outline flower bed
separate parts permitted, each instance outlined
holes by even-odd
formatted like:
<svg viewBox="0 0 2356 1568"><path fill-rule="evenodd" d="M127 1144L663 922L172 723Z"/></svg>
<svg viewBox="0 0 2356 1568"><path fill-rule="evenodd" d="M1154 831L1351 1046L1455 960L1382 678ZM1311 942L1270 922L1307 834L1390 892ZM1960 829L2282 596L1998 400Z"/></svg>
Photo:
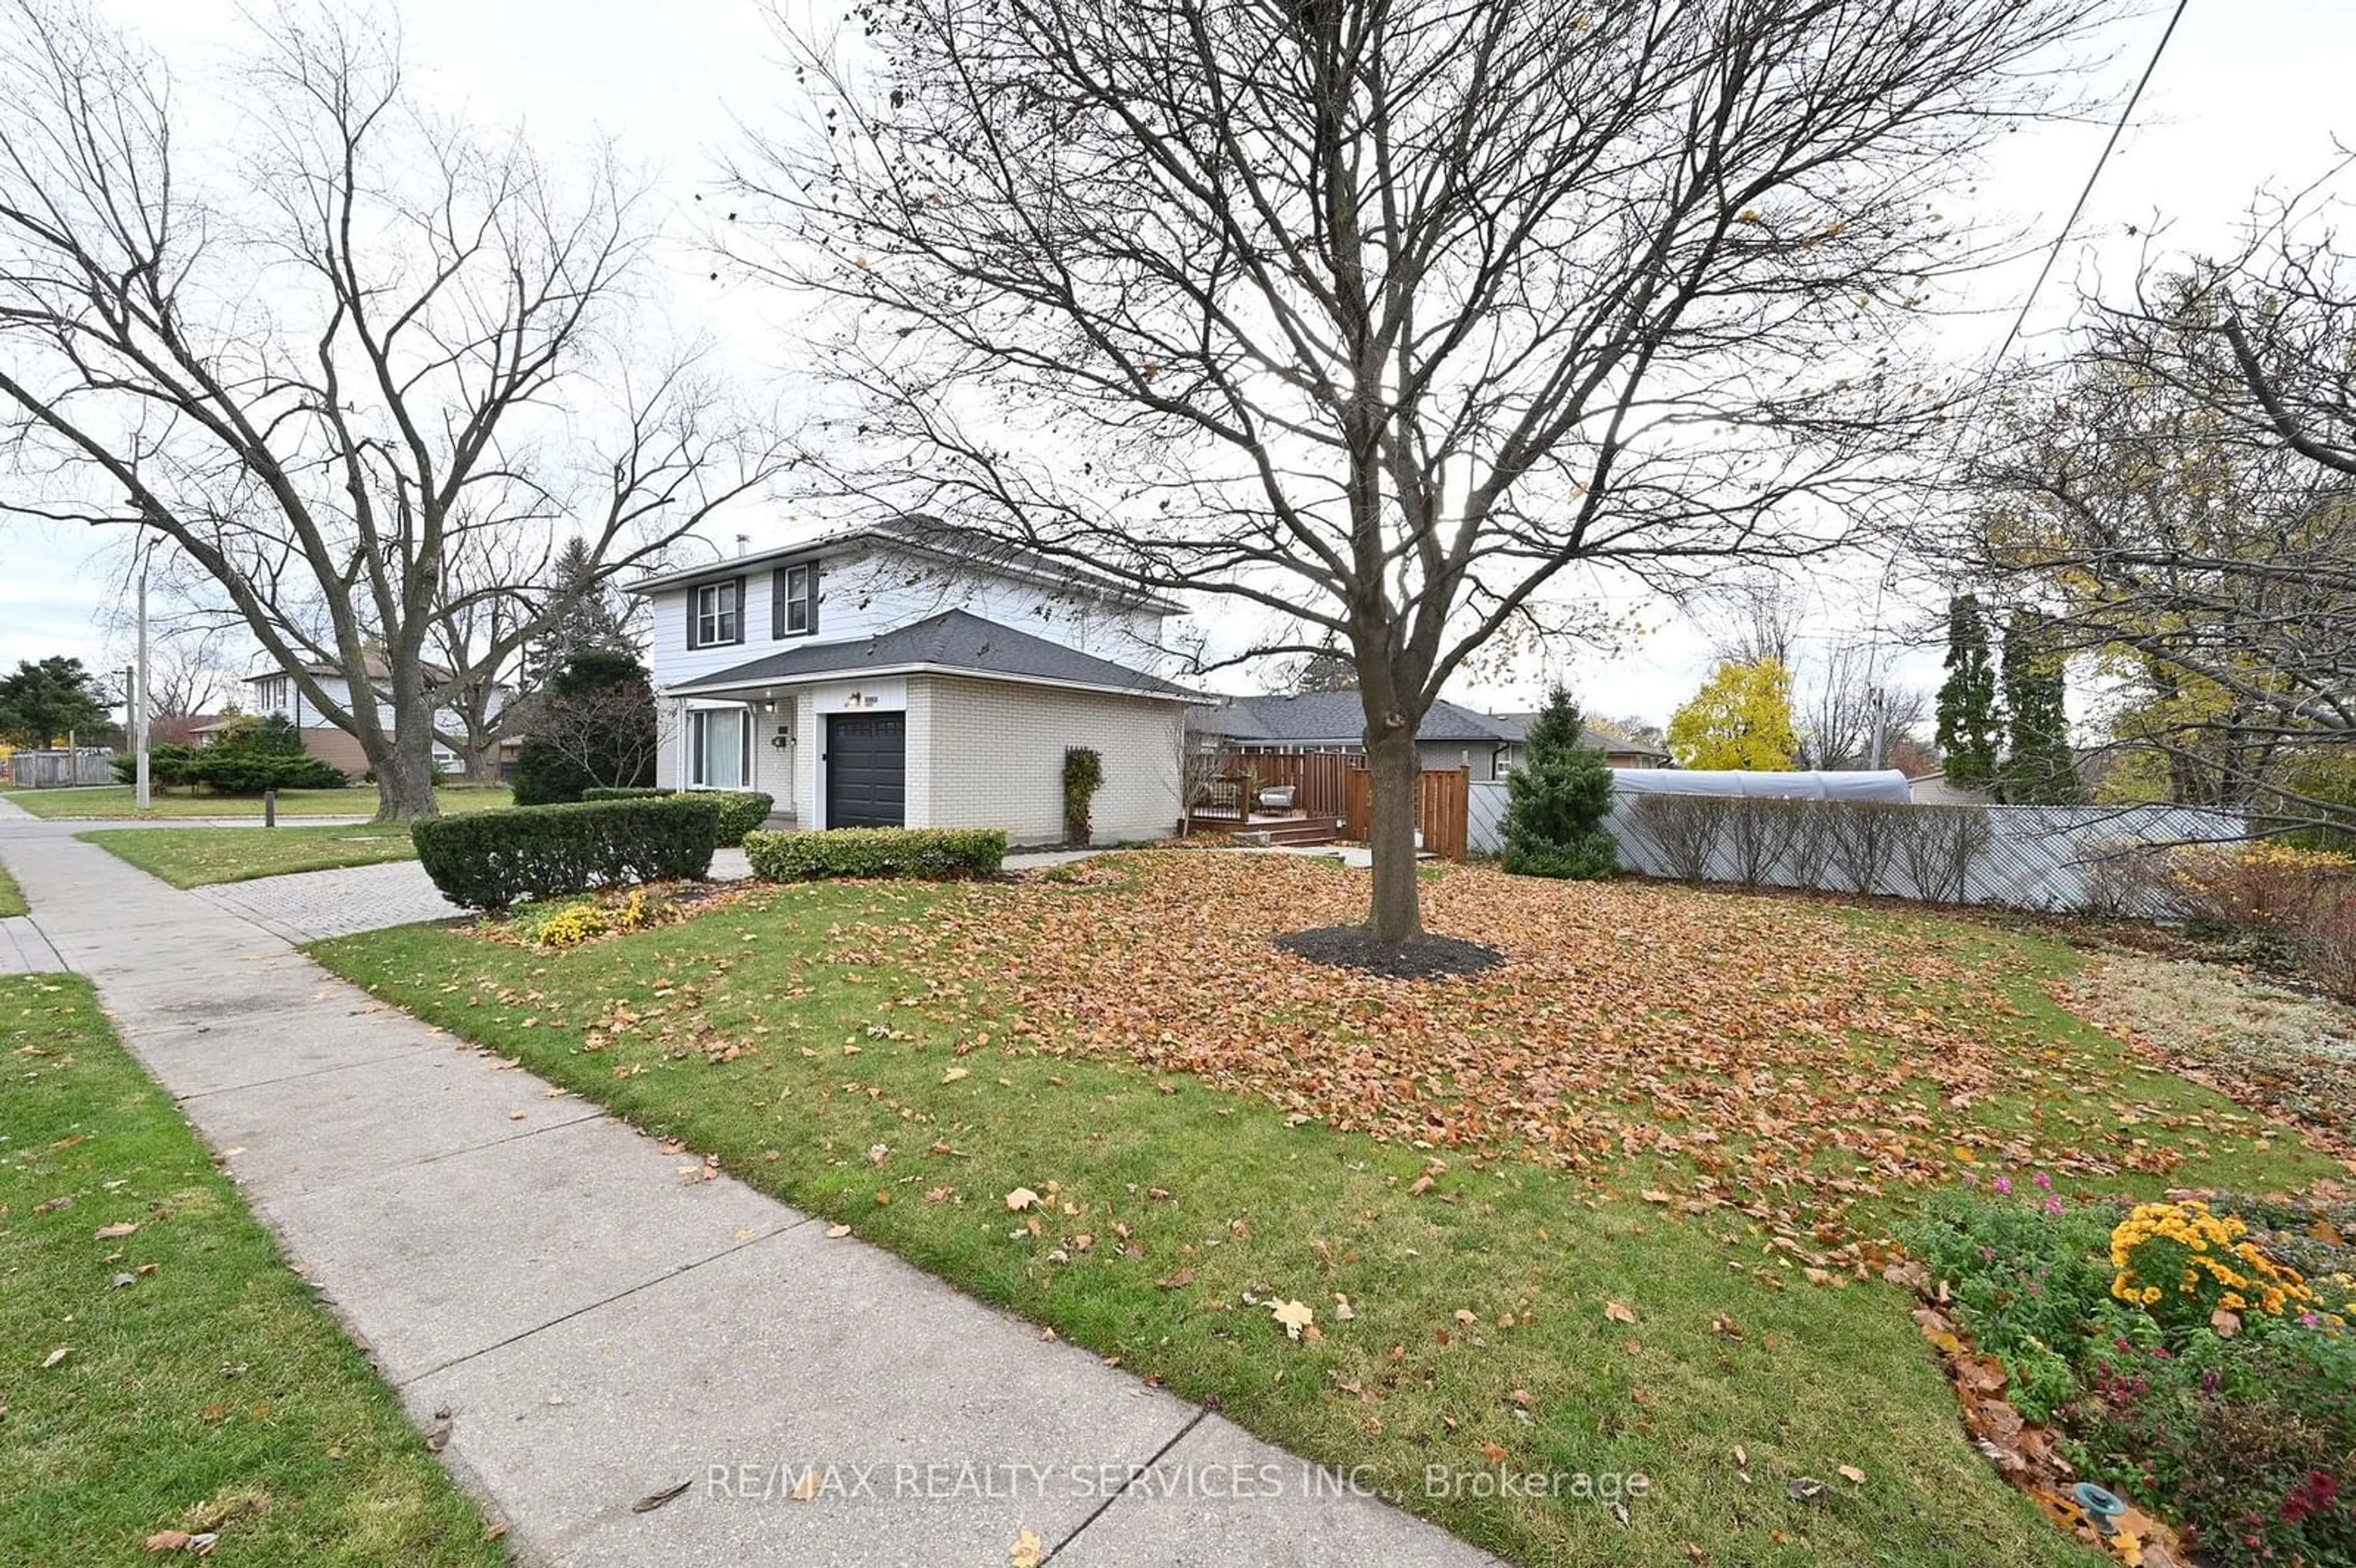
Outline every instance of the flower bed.
<svg viewBox="0 0 2356 1568"><path fill-rule="evenodd" d="M2193 1560L2231 1567L2356 1563L2356 1332L2355 1205L2217 1197L2133 1205L2067 1202L2040 1172L2022 1194L2003 1176L1935 1196L1903 1238L1917 1264L1900 1275L1925 1296L1916 1319L1944 1353L1983 1452L2064 1524L2142 1568ZM2077 1481L2094 1482L2132 1506L2108 1523L2090 1510Z"/></svg>

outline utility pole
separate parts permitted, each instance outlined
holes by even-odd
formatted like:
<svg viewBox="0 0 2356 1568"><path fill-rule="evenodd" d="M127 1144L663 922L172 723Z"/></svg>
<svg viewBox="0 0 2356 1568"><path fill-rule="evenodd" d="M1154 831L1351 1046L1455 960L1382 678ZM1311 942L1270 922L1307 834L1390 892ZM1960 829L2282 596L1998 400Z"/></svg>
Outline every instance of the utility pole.
<svg viewBox="0 0 2356 1568"><path fill-rule="evenodd" d="M135 808L143 813L152 808L149 743L147 590L148 584L148 552L142 548L136 601L136 648L134 689L134 744L135 748Z"/></svg>

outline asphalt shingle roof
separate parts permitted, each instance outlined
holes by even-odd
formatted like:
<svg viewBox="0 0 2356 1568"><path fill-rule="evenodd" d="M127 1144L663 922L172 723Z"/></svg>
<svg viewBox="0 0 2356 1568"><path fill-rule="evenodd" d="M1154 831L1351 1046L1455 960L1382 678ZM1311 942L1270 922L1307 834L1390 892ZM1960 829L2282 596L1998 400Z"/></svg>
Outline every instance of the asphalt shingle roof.
<svg viewBox="0 0 2356 1568"><path fill-rule="evenodd" d="M800 645L681 684L687 689L716 688L925 666L990 677L1097 687L1173 699L1192 699L1196 695L1166 680L953 608L871 636L828 643Z"/></svg>
<svg viewBox="0 0 2356 1568"><path fill-rule="evenodd" d="M1237 698L1227 707L1208 710L1197 716L1196 729L1230 741L1251 743L1356 744L1363 741L1366 721L1357 691ZM1417 737L1422 741L1504 743L1521 740L1521 726L1488 717L1443 699L1432 703Z"/></svg>

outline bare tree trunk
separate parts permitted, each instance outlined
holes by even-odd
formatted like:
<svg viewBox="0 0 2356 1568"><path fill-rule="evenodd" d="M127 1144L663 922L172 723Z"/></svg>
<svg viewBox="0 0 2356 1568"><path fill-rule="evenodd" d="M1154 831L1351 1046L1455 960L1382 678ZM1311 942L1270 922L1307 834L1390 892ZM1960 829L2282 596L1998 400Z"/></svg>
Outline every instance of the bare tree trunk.
<svg viewBox="0 0 2356 1568"><path fill-rule="evenodd" d="M1372 792L1370 842L1373 857L1373 889L1368 929L1378 941L1406 943L1422 935L1418 861L1414 835L1417 795L1419 785L1419 755L1412 729L1398 724L1385 731L1368 730L1367 747Z"/></svg>
<svg viewBox="0 0 2356 1568"><path fill-rule="evenodd" d="M403 737L396 741L387 756L378 761L375 767L380 803L375 820L381 822L411 821L436 816L439 810L433 789L431 741Z"/></svg>

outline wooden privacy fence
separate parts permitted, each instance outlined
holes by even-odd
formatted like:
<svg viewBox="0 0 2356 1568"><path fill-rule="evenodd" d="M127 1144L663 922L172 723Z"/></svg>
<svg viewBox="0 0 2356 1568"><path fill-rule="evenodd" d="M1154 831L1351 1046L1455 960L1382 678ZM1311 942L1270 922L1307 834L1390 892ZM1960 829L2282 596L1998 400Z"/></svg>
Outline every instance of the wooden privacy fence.
<svg viewBox="0 0 2356 1568"><path fill-rule="evenodd" d="M1371 778L1363 754L1331 752L1220 753L1209 770L1221 777L1239 779L1249 773L1257 789L1289 787L1295 789L1294 809L1306 816L1341 818L1345 837L1365 841L1371 833ZM1461 768L1421 772L1415 818L1424 849L1447 859L1462 860L1469 848L1469 772Z"/></svg>
<svg viewBox="0 0 2356 1568"><path fill-rule="evenodd" d="M1348 774L1364 767L1363 758L1342 753L1269 752L1220 754L1212 769L1223 777L1238 778L1250 773L1257 788L1291 787L1296 791L1295 808L1307 815L1342 817L1347 814Z"/></svg>
<svg viewBox="0 0 2356 1568"><path fill-rule="evenodd" d="M1416 804L1416 822L1422 849L1448 859L1463 860L1468 849L1469 772L1460 769L1421 771ZM1372 775L1361 765L1349 773L1344 836L1363 842L1370 837L1372 824Z"/></svg>

